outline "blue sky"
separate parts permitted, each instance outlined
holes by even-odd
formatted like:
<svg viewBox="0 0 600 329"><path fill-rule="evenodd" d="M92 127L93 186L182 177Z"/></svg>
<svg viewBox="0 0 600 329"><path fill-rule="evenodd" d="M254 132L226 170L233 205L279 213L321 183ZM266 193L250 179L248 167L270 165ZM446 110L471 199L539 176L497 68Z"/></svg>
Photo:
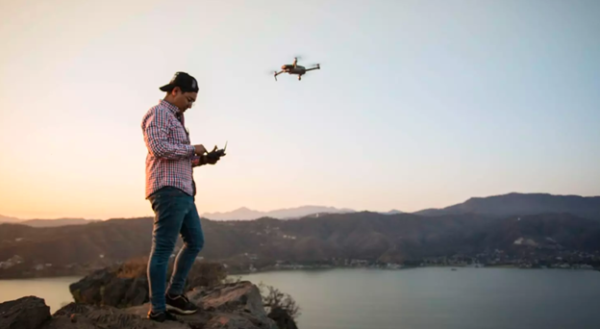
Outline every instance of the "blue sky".
<svg viewBox="0 0 600 329"><path fill-rule="evenodd" d="M600 1L302 1L110 1L99 3L63 0L10 2L0 5L0 35L7 49L0 54L0 151L3 155L0 164L0 214L22 217L126 217L152 214L148 203L143 199L145 150L140 128L141 116L163 96L157 87L169 81L175 71L187 71L198 79L201 88L196 106L185 115L193 142L221 146L228 140L228 154L216 167L200 168L194 173L200 189L197 204L200 211L226 211L243 206L263 210L314 204L381 211L393 208L407 211L446 206L469 198L513 192L544 192L560 194L599 195L600 87ZM282 74L276 83L270 72L293 60L294 55L303 55L300 64L321 63L322 70L308 73L301 82Z"/></svg>

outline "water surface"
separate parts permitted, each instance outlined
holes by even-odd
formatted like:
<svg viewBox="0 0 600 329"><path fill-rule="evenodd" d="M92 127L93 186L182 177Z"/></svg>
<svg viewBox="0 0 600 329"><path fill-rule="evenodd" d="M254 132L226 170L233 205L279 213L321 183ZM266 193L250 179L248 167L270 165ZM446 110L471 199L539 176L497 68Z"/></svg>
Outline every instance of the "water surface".
<svg viewBox="0 0 600 329"><path fill-rule="evenodd" d="M300 328L319 329L394 329L556 329L560 328L579 329L597 329L600 322L600 271L548 270L530 270L487 268L460 268L456 271L446 268L420 268L407 270L338 269L319 271L297 271L258 273L241 277L257 284L262 281L292 295L301 307L301 313L298 322ZM35 295L44 298L53 312L72 300L68 287L70 283L78 281L79 277L21 280L0 280L0 302L14 299L27 295Z"/></svg>
<svg viewBox="0 0 600 329"><path fill-rule="evenodd" d="M394 271L361 269L259 273L242 277L257 283L261 281L266 284L275 286L292 295L301 307L301 314L297 322L301 328L328 329L338 328L355 329L361 328L380 329L396 328L401 329L506 329L599 328L600 318L600 271L494 269L488 268L460 268L456 271L446 268L420 268L416 269Z"/></svg>
<svg viewBox="0 0 600 329"><path fill-rule="evenodd" d="M62 277L58 278L23 279L13 280L0 280L0 302L17 299L26 296L36 296L45 299L46 305L50 306L50 312L52 313L59 309L63 306L73 301L72 295L70 293L69 288L69 284L79 281L81 277Z"/></svg>

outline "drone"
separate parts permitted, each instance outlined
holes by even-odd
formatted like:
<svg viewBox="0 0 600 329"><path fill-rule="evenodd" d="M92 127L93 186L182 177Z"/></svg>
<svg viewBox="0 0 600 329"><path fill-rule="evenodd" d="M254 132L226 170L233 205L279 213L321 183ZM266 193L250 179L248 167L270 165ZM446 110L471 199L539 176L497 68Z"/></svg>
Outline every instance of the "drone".
<svg viewBox="0 0 600 329"><path fill-rule="evenodd" d="M316 64L316 66L308 69L303 66L299 65L297 65L298 59L299 58L295 57L294 60L293 64L286 64L281 67L281 71L277 72L276 70L274 73L275 81L277 81L277 77L279 74L286 73L293 75L293 74L298 75L298 79L300 82L302 75L306 74L306 72L313 70L319 70L320 68L320 64Z"/></svg>

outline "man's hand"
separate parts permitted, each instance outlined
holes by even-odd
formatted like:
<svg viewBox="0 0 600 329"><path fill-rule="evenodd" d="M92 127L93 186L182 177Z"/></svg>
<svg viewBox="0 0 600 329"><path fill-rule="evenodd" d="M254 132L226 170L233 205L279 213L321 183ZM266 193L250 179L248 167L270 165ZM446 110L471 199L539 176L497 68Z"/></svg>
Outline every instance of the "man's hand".
<svg viewBox="0 0 600 329"><path fill-rule="evenodd" d="M196 154L201 156L202 155L207 152L207 151L203 145L201 144L197 144L199 145L194 145L195 153Z"/></svg>
<svg viewBox="0 0 600 329"><path fill-rule="evenodd" d="M206 159L206 163L213 165L217 163L220 159L219 157L213 157L207 156ZM215 146L211 152L213 152L217 150L217 146Z"/></svg>
<svg viewBox="0 0 600 329"><path fill-rule="evenodd" d="M217 163L220 159L218 158L206 157L206 163L209 164L213 165Z"/></svg>

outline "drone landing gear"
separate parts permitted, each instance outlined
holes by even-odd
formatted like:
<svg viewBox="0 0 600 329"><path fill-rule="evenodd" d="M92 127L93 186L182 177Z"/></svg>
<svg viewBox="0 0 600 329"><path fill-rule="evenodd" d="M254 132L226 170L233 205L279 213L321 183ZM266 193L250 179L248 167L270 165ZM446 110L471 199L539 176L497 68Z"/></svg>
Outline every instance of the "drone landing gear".
<svg viewBox="0 0 600 329"><path fill-rule="evenodd" d="M298 78L299 81L301 81L301 75L299 75Z"/></svg>

